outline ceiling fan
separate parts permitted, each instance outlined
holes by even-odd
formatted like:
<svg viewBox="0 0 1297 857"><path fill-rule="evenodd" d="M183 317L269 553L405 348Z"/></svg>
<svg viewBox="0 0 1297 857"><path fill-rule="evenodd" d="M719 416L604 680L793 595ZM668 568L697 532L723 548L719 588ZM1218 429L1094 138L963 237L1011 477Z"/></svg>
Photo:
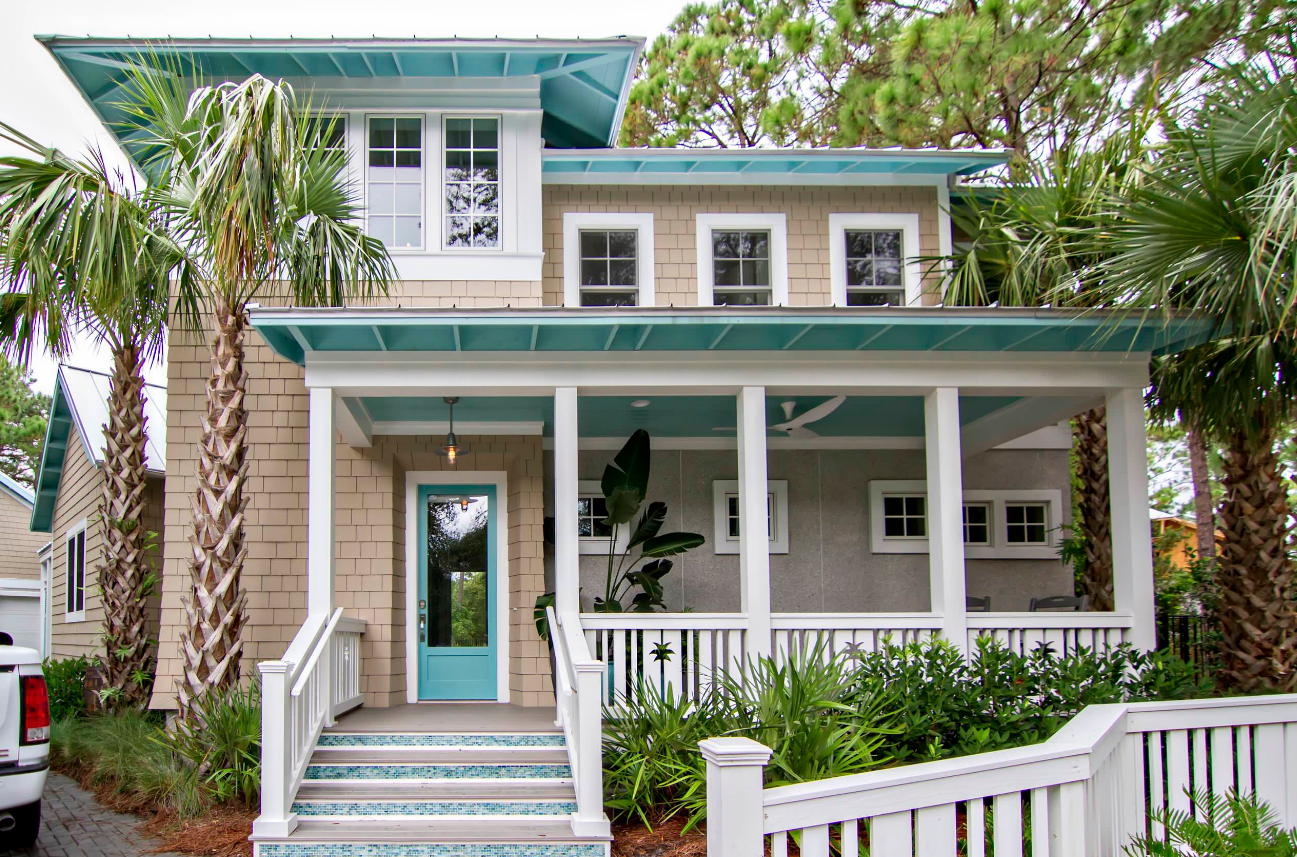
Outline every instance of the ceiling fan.
<svg viewBox="0 0 1297 857"><path fill-rule="evenodd" d="M820 437L817 433L805 426L818 421L832 413L845 402L846 397L839 395L811 408L794 418L793 413L797 404L794 400L780 403L786 421L768 426L768 430L784 432L790 439L806 439ZM713 427L713 431L724 432L736 431L735 427L718 427Z"/></svg>

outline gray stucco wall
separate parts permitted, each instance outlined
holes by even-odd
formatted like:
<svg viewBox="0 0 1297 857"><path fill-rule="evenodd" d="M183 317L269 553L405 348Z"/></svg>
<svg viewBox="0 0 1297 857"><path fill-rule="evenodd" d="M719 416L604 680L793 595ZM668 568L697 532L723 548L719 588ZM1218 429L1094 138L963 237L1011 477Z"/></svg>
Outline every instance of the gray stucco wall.
<svg viewBox="0 0 1297 857"><path fill-rule="evenodd" d="M923 450L771 450L768 454L768 478L788 481L789 553L771 555L772 604L775 612L907 612L929 610L928 554L873 554L869 545L869 481L924 478L925 464ZM738 555L717 555L713 548L713 481L737 479L737 459L735 450L653 451L649 499L668 503L667 529L693 531L706 536L707 545L675 559L675 567L664 581L666 605L671 611L687 608L699 612L734 612L740 609ZM1058 560L968 559L967 592L991 597L994 610L1026 610L1031 597L1073 593L1071 570ZM1069 495L1068 453L1064 450L992 450L966 460L963 475L965 489L997 490L1055 488ZM606 562L602 556L581 556L582 607L588 609L595 594L603 594ZM580 479L597 480L614 452L583 450L579 457ZM545 452L546 515L553 515L553 453ZM546 550L547 580L553 585L552 551ZM1064 501L1065 522L1070 522L1070 505Z"/></svg>

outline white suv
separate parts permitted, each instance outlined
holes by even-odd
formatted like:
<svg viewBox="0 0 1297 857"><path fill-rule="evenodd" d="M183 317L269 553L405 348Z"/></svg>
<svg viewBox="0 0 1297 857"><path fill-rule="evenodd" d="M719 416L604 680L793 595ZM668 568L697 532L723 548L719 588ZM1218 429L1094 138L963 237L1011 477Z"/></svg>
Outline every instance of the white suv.
<svg viewBox="0 0 1297 857"><path fill-rule="evenodd" d="M41 799L49 767L50 713L48 693L39 653L34 649L12 646L8 633L0 632L0 852L6 847L29 848L35 841L40 823Z"/></svg>

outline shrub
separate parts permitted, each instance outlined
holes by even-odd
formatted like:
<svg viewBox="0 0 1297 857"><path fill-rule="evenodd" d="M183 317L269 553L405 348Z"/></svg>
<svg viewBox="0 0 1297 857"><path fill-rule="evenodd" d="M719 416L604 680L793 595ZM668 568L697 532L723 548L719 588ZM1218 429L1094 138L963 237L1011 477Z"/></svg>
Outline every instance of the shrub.
<svg viewBox="0 0 1297 857"><path fill-rule="evenodd" d="M1261 857L1297 857L1297 830L1281 828L1270 807L1252 794L1240 797L1235 791L1226 796L1209 797L1201 793L1191 794L1194 811L1192 815L1182 811L1155 811L1151 817L1166 826L1166 838L1137 837L1125 850L1130 857Z"/></svg>
<svg viewBox="0 0 1297 857"><path fill-rule="evenodd" d="M86 708L84 698L84 686L85 674L91 663L86 657L82 656L57 661L47 658L42 665L47 685L52 719L59 720L67 717L84 715Z"/></svg>
<svg viewBox="0 0 1297 857"><path fill-rule="evenodd" d="M246 691L238 686L204 694L198 701L196 711L201 726L191 730L176 729L165 737L167 745L190 764L197 771L218 801L237 799L249 807L256 806L259 800L261 728L260 687L255 680Z"/></svg>

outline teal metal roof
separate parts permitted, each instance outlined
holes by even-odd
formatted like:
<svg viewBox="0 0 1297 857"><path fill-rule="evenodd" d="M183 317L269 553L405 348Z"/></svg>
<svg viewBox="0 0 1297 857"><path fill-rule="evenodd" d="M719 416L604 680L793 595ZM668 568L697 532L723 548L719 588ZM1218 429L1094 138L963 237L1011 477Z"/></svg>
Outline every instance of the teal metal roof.
<svg viewBox="0 0 1297 857"><path fill-rule="evenodd" d="M549 147L600 147L615 142L634 69L644 40L638 38L509 40L505 39L123 39L86 37L38 36L110 130L125 117L116 106L129 61L147 53L173 58L186 73L200 73L206 81L242 80L255 72L271 79L285 78L300 86L308 83L325 103L342 107L337 93L363 92L372 104L399 96L402 87L429 86L454 78L479 78L537 86L543 115L542 134ZM131 141L118 135L129 151Z"/></svg>
<svg viewBox="0 0 1297 857"><path fill-rule="evenodd" d="M37 473L30 527L32 531L51 532L54 510L69 445L74 427L88 459L97 466L102 465L105 444L103 428L107 421L108 375L61 364L57 374L40 466ZM166 388L153 384L146 384L145 411L147 434L145 454L147 470L152 473L165 473Z"/></svg>
<svg viewBox="0 0 1297 857"><path fill-rule="evenodd" d="M782 176L815 177L843 177L884 174L923 175L966 175L981 172L1008 162L1011 152L1001 149L963 150L873 148L847 148L715 149L660 149L638 148L547 150L542 155L543 178L551 182L593 180L611 175L622 176L634 175L643 180L684 176L699 180L709 177L745 177L757 182Z"/></svg>
<svg viewBox="0 0 1297 857"><path fill-rule="evenodd" d="M391 308L363 309L337 308L294 309L253 308L250 320L274 351L288 360L304 365L306 352L560 352L769 351L822 352L883 351L976 352L1103 352L1170 353L1206 339L1215 328L1209 319L1186 317L1152 320L1040 309L925 308L628 308L619 310L562 308L445 310Z"/></svg>

